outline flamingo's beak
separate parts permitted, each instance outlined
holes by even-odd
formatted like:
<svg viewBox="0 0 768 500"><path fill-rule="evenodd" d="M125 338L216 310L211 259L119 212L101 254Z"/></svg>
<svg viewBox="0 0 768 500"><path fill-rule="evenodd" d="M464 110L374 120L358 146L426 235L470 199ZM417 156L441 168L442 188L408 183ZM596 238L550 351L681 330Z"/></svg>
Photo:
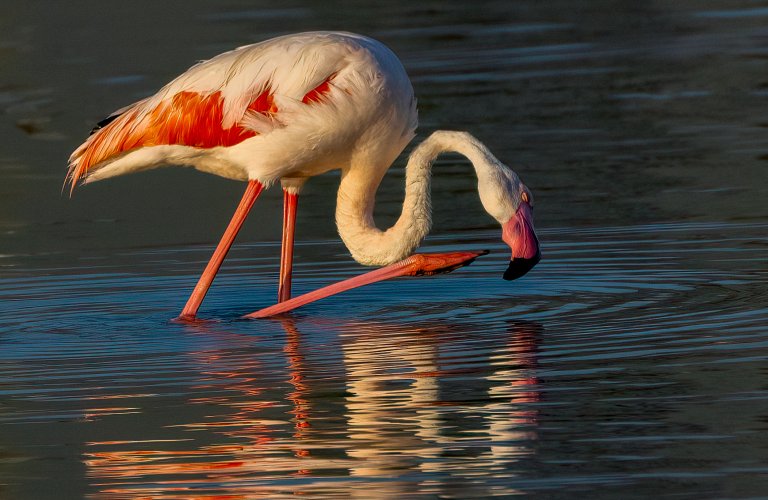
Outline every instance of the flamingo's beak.
<svg viewBox="0 0 768 500"><path fill-rule="evenodd" d="M523 276L535 266L541 258L539 243L534 230L532 210L528 202L522 201L516 213L507 223L503 224L502 240L511 247L511 261L503 276L504 280L513 280Z"/></svg>

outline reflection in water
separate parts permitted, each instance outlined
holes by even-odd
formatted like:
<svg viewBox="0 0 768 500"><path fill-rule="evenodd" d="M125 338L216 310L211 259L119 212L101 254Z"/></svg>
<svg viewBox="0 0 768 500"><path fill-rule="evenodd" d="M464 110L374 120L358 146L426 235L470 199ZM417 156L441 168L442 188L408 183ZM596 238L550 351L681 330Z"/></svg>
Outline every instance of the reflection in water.
<svg viewBox="0 0 768 500"><path fill-rule="evenodd" d="M265 362L251 353L224 350L196 352L188 359L198 374L197 388L207 396L187 400L198 420L173 427L182 431L177 439L133 441L106 440L88 443L85 460L91 484L103 495L181 495L185 493L228 495L327 490L341 487L319 479L326 474L343 470L352 478L365 479L357 494L363 498L371 494L366 485L375 480L378 494L404 495L413 492L413 484L392 480L405 474L427 472L449 480L454 474L503 475L510 465L532 454L536 433L536 410L530 406L539 399L535 370L536 339L542 327L532 322L511 322L506 329L468 336L461 327L444 324L405 325L356 321L338 326L342 359L336 369L345 371L334 379L346 384L346 390L329 390L323 377L307 375L318 369L301 332L302 327L315 328L310 321L304 325L285 318L281 323L286 335L280 378L284 382L275 386L265 381ZM243 343L243 336L227 332L224 324L194 325L195 335L213 336L222 345ZM267 479L293 478L283 489L267 485ZM483 348L467 354L461 346L467 342L481 343ZM426 489L437 491L448 485L436 479ZM346 426L339 426L333 415L344 415Z"/></svg>
<svg viewBox="0 0 768 500"><path fill-rule="evenodd" d="M205 408L197 422L173 425L189 432L204 433L209 444L191 449L172 450L167 447L193 441L186 438L175 440L128 442L105 441L89 443L90 448L110 448L114 445L128 445L128 449L86 452L86 461L89 476L102 493L119 494L137 493L166 494L202 488L222 489L218 485L253 475L305 473L301 459L310 453L300 445L309 422L306 413L309 405L301 396L305 389L301 382L303 368L298 332L288 319L284 324L288 337L285 349L293 391L285 395L285 400L293 405L290 412L294 417L294 443L276 430L285 425L285 421L264 417L264 411L280 405L273 400L274 394L263 383L260 376L264 369L260 360L247 354L224 351L203 351L190 354L190 363L196 367L198 384L193 388L206 396L188 399L188 404ZM242 343L244 336L232 334L214 323L199 323L190 328L194 333L213 336L222 344L229 342Z"/></svg>
<svg viewBox="0 0 768 500"><path fill-rule="evenodd" d="M0 282L0 406L0 483L33 484L29 476L75 482L98 498L239 496L272 498L300 493L368 497L372 490L391 497L434 496L481 497L554 490L570 493L575 483L594 496L638 485L638 496L652 496L661 478L676 493L687 493L688 484L679 477L701 476L707 492L724 477L741 486L745 470L763 471L762 441L767 394L761 383L766 360L765 224L683 224L548 232L548 261L534 279L511 291L498 280L496 262L479 262L465 273L431 280L391 283L314 307L292 321L214 322L188 326L168 324L169 308L146 313L146 300L130 300L137 292L164 294L181 290L180 282L164 278L128 278L122 273L103 273L85 283L71 276L22 278ZM417 287L428 299L417 301L396 296L399 289ZM25 490L12 498L60 498ZM328 281L338 278L336 269L313 275ZM29 296L18 315L18 290ZM543 323L509 321L512 316ZM734 472L734 456L745 466ZM71 307L87 301L88 309Z"/></svg>
<svg viewBox="0 0 768 500"><path fill-rule="evenodd" d="M542 328L537 323L519 322L514 324L517 336L510 341L507 352L495 352L491 357L491 364L499 369L487 378L493 384L488 393L490 402L485 407L485 417L488 422L491 447L487 453L488 465L497 466L519 459L532 453L531 447L524 444L536 440L535 427L537 420L537 410L529 404L540 401L540 394L537 390L536 365L536 338L541 332ZM509 359L517 360L517 365L509 367Z"/></svg>
<svg viewBox="0 0 768 500"><path fill-rule="evenodd" d="M306 439L310 424L310 405L307 399L308 388L304 381L305 364L301 344L301 335L293 320L288 318L281 321L287 335L284 351L287 358L291 384L294 388L287 396L287 400L292 402L291 412L295 430L293 437L298 443ZM309 457L309 450L297 448L294 453L298 457Z"/></svg>
<svg viewBox="0 0 768 500"><path fill-rule="evenodd" d="M520 431L520 426L535 425L536 413L526 404L537 400L535 369L535 339L539 326L532 323L511 323L508 335L480 358L466 357L459 352L442 352L446 335L460 335L444 325L402 330L398 328L397 335L391 335L379 325L355 323L345 326L344 359L347 370L349 437L356 444L347 453L361 461L350 473L363 476L396 476L404 469L414 469L426 472L449 472L457 467L456 461L441 460L447 451L484 466L503 466L530 454L535 435ZM474 378L478 370L488 373L482 377ZM474 455L485 448L479 456Z"/></svg>

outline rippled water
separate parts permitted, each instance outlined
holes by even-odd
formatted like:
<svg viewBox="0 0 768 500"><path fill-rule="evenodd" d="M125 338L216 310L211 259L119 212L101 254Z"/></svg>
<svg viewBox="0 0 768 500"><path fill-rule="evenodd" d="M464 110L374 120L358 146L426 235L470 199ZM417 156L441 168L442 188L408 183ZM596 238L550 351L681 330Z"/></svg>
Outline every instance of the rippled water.
<svg viewBox="0 0 768 500"><path fill-rule="evenodd" d="M0 378L3 382L3 481L36 492L42 479L83 489L100 497L216 495L288 495L312 493L407 496L419 493L462 497L555 491L596 495L652 494L662 481L668 493L732 495L765 487L764 431L768 397L764 381L767 351L766 224L690 224L542 231L548 257L513 289L498 278L504 260L503 249L450 276L378 284L312 305L284 320L240 321L238 314L272 301L272 269L277 265L275 245L245 245L235 251L236 269L222 277L205 311L217 320L194 326L169 324L192 284L206 249L138 251L127 257L142 273L111 266L61 268L41 275L10 277L2 282ZM301 268L296 279L308 289L349 275L339 244L320 244L331 253L327 269ZM457 246L475 248L492 240L493 234L474 233ZM457 244L447 238L433 241L429 249ZM168 276L169 263L180 267L177 276Z"/></svg>
<svg viewBox="0 0 768 500"><path fill-rule="evenodd" d="M337 3L291 2L267 8L236 0L220 5L189 1L183 10L142 1L95 11L90 3L0 5L0 243L0 498L276 498L292 496L460 498L523 495L588 498L757 498L768 492L768 389L768 235L765 46L768 10L754 2L582 2L521 2L385 4L349 8ZM279 192L261 198L200 312L207 322L191 325L173 324L242 190L242 185L182 170L150 172L87 187L70 199L59 195L67 156L98 118L152 91L197 59L281 32L340 27L382 39L400 54L419 94L423 135L437 128L469 129L518 170L537 197L536 220L545 258L529 275L511 284L500 279L506 257L499 230L480 208L470 170L457 156L438 161L434 185L435 231L423 250L491 249L493 253L450 275L379 283L307 306L280 320L242 321L239 316L274 302L279 253ZM300 293L361 272L334 235L333 208L337 175L311 181L300 207L295 291ZM383 183L376 212L381 226L394 220L402 199L402 160Z"/></svg>

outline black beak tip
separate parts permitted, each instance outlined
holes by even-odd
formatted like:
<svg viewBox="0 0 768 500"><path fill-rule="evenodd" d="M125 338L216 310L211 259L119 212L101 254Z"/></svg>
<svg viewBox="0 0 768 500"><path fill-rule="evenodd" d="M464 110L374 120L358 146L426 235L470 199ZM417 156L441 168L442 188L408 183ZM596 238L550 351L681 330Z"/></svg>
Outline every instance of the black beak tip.
<svg viewBox="0 0 768 500"><path fill-rule="evenodd" d="M523 276L531 270L541 259L541 254L539 250L535 256L529 259L515 259L511 260L509 265L503 276L503 279L509 281L514 280Z"/></svg>

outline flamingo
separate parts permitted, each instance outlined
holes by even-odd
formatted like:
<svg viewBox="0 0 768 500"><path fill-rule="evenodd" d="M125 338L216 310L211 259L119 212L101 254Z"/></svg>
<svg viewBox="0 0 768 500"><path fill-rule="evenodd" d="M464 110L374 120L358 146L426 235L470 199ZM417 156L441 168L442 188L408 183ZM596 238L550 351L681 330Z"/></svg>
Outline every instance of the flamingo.
<svg viewBox="0 0 768 500"><path fill-rule="evenodd" d="M511 260L503 278L510 280L526 274L540 259L539 243L533 227L533 196L516 173L495 157L487 147L467 132L436 131L413 150L406 165L405 196L401 215L393 226L383 231L374 224L373 213L376 190L389 167L415 135L417 112L413 88L400 60L383 44L370 38L346 32L311 32L283 36L238 48L196 64L153 95L118 110L97 124L87 139L71 155L65 182L71 185L70 196L76 185L163 166L184 166L231 179L247 182L246 190L222 238L181 313L180 320L194 320L206 294L249 211L262 190L279 182L284 192L283 235L277 304L247 317L265 317L353 287L396 276L433 274L452 270L472 261L484 252L456 252L437 254L413 254L431 228L430 178L432 161L442 152L458 152L471 162L477 174L479 198L486 211L502 225L502 240L510 246ZM342 171L337 195L336 222L340 236L354 259L364 265L385 267L290 300L296 212L300 192L307 179L334 169Z"/></svg>

